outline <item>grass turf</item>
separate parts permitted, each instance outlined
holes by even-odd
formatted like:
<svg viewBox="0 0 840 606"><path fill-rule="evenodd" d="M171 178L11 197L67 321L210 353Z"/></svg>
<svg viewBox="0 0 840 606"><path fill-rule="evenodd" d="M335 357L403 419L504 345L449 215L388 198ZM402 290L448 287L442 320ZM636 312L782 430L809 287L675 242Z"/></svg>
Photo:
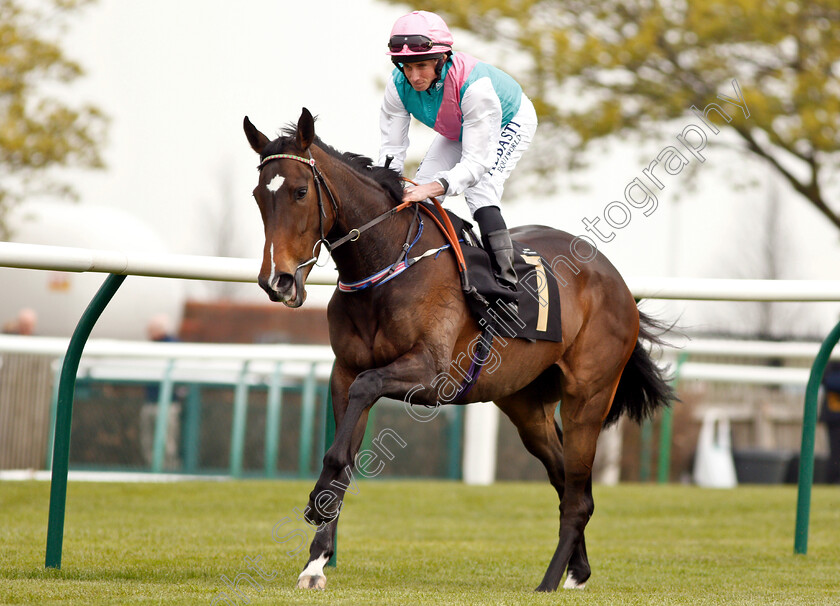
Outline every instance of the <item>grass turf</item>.
<svg viewBox="0 0 840 606"><path fill-rule="evenodd" d="M170 484L108 484L75 482L69 484L62 570L44 570L49 484L33 482L0 482L0 602L12 604L82 603L87 604L139 603L210 604L226 590L225 580L249 572L259 587L241 581L239 597L228 589L229 603L244 604L421 604L744 604L840 604L840 488L814 488L808 556L793 556L796 487L743 487L733 490L706 490L687 486L627 485L595 488L596 513L587 529L587 545L594 574L583 592L534 593L557 542L557 502L548 484L501 483L487 488L440 482L359 482L358 494L348 497L339 534L339 568L327 570L327 592L308 592L292 588L308 553L308 541L295 556L288 556L312 530L297 521L294 509L304 507L312 482L237 481ZM259 560L267 580L249 569L245 557Z"/></svg>

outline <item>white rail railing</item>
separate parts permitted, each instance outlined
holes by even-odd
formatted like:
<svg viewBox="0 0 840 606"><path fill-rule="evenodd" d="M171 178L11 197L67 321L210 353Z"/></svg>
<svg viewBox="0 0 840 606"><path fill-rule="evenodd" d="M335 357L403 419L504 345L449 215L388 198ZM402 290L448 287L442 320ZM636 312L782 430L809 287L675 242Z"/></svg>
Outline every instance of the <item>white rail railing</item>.
<svg viewBox="0 0 840 606"><path fill-rule="evenodd" d="M274 344L228 344L128 341L101 339L91 339L86 344L76 376L101 380L126 380L160 382L167 375L172 381L205 384L267 383L274 373L278 363L283 363L283 377L299 379L314 371L316 379L328 380L335 355L329 346ZM0 355L7 353L53 356L58 360L63 357L68 348L69 338L0 335ZM247 372L242 371L247 363Z"/></svg>
<svg viewBox="0 0 840 606"><path fill-rule="evenodd" d="M644 277L629 277L626 281L632 293L638 298L720 301L767 301L790 302L817 302L840 301L840 280L772 280L748 279L680 278Z"/></svg>
<svg viewBox="0 0 840 606"><path fill-rule="evenodd" d="M255 259L131 252L0 242L0 267L6 267L75 272L91 272L187 279L245 282L255 282L261 262ZM694 300L760 301L840 301L840 280L761 280L631 277L626 280L631 292L639 298ZM307 282L314 285L335 285L337 276L335 270L328 267L314 268Z"/></svg>
<svg viewBox="0 0 840 606"><path fill-rule="evenodd" d="M254 344L230 344L130 341L103 339L91 339L85 344L84 357L108 358L106 357L171 359L258 361L281 361L298 360L304 362L333 362L334 356L331 347L324 345ZM69 338L29 336L0 335L0 352L52 355L63 356L69 343Z"/></svg>
<svg viewBox="0 0 840 606"><path fill-rule="evenodd" d="M816 342L785 342L750 340L718 339L703 339L687 340L672 342L673 347L663 347L661 354L662 359L672 363L681 355L687 356L687 360L680 366L680 380L696 380L729 383L805 387L809 381L810 368L798 367L784 367L742 363L727 363L692 361L691 356L723 356L739 359L782 359L788 361L807 362L810 366L819 351L820 344ZM832 354L831 359L840 360L840 350Z"/></svg>
<svg viewBox="0 0 840 606"><path fill-rule="evenodd" d="M176 371L191 372L197 376L207 376L207 364L215 363L214 369L224 368L219 363L229 362L231 372L244 362L251 362L252 372L263 372L275 362L298 362L303 369L314 363L318 365L318 377L322 377L334 360L334 354L329 346L275 344L235 344L179 343L91 339L86 344L82 360L82 368L88 376L92 372L117 378L120 372L127 372L131 360L158 361L158 364L136 366L131 375L159 381L166 360L177 361ZM819 343L726 340L722 339L699 339L679 342L676 346L663 348L662 359L672 361L680 354L726 356L736 358L781 358L786 360L813 361L819 348ZM809 374L807 368L773 367L759 365L694 362L689 359L680 368L681 379L757 384L806 386ZM63 356L69 342L67 338L0 335L0 353L15 353ZM298 375L293 366L288 368L288 373ZM839 350L831 358L840 359Z"/></svg>
<svg viewBox="0 0 840 606"><path fill-rule="evenodd" d="M173 254L163 254L90 249L43 245L0 242L0 267L76 272L110 273L124 275L255 283L260 267L260 261L256 259ZM335 270L315 267L309 277L312 284L336 284L336 274Z"/></svg>

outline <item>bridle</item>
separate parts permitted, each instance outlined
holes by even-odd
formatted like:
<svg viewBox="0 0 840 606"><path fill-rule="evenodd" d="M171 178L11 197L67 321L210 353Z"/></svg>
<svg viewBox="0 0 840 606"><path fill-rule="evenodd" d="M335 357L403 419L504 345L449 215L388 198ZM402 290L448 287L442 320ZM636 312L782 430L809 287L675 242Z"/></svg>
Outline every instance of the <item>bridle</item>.
<svg viewBox="0 0 840 606"><path fill-rule="evenodd" d="M338 214L338 205L336 199L319 169L317 168L315 160L309 150L309 158L288 154L275 154L264 157L256 169L261 170L269 162L282 159L290 159L306 164L311 167L316 187L317 198L319 209L319 225L320 237L313 247L313 257L302 263L296 268L295 272L317 262L317 255L315 251L319 244L323 244L330 253L343 244L356 241L364 232L412 205L412 202L404 202L369 221L360 227L351 229L346 235L332 242L328 241L324 232L324 219L326 215L323 202L322 187L330 201L335 218Z"/></svg>
<svg viewBox="0 0 840 606"><path fill-rule="evenodd" d="M275 154L263 157L257 168L260 172L268 162L284 159L294 160L306 164L311 167L316 188L319 211L319 223L320 239L313 245L313 257L298 265L295 271L295 281L298 282L302 269L317 263L318 257L316 250L322 243L330 253L343 244L356 241L364 232L401 211L414 205L415 209L415 217L410 226L406 242L402 249L400 257L392 267L405 257L409 246L410 236L421 207L438 226L451 245L455 254L463 289L468 292L471 288L467 280L466 267L457 236L447 215L436 198L431 198L442 218L442 222L435 218L429 209L411 202L403 202L376 217L358 228L353 228L344 236L332 242L327 241L324 231L324 219L326 215L323 202L322 187L326 192L332 207L335 219L338 217L338 205L336 199L316 164L317 163L308 149L309 158L288 154Z"/></svg>
<svg viewBox="0 0 840 606"><path fill-rule="evenodd" d="M296 276L300 270L317 263L318 257L316 250L322 242L330 253L336 247L336 243L331 244L326 238L324 231L324 219L326 215L323 202L322 188L325 190L330 201L335 217L338 215L338 205L336 199L316 165L315 160L309 150L309 158L288 154L276 154L267 156L263 158L257 168L260 172L264 166L270 162L282 159L288 159L301 162L310 166L313 174L313 179L316 186L317 198L319 210L319 227L320 237L313 247L313 254L312 258L298 265L295 271Z"/></svg>

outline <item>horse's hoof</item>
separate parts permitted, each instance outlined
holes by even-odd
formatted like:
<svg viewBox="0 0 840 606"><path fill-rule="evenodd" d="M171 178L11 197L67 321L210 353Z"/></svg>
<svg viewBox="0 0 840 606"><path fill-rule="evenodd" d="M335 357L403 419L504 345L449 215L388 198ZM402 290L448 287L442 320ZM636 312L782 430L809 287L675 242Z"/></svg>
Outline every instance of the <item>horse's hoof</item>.
<svg viewBox="0 0 840 606"><path fill-rule="evenodd" d="M586 581L578 582L574 577L572 573L568 573L566 580L563 586L564 589L570 589L583 590L586 585Z"/></svg>
<svg viewBox="0 0 840 606"><path fill-rule="evenodd" d="M326 585L326 577L322 575L301 575L298 580L297 585L297 589L307 589L324 590Z"/></svg>

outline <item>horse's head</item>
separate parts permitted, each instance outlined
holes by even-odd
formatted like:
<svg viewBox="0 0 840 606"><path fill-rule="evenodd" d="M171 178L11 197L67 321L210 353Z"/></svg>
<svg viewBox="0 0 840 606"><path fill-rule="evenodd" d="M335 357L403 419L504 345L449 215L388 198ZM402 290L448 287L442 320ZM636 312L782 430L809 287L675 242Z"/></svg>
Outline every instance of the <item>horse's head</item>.
<svg viewBox="0 0 840 606"><path fill-rule="evenodd" d="M315 181L316 172L310 149L314 139L314 120L310 112L304 107L294 135L271 141L245 117L244 129L251 147L260 155L259 182L253 193L260 210L265 229L265 241L263 259L258 282L272 301L279 301L290 307L300 307L305 299L304 283L315 261L325 228L326 217L319 186Z"/></svg>

